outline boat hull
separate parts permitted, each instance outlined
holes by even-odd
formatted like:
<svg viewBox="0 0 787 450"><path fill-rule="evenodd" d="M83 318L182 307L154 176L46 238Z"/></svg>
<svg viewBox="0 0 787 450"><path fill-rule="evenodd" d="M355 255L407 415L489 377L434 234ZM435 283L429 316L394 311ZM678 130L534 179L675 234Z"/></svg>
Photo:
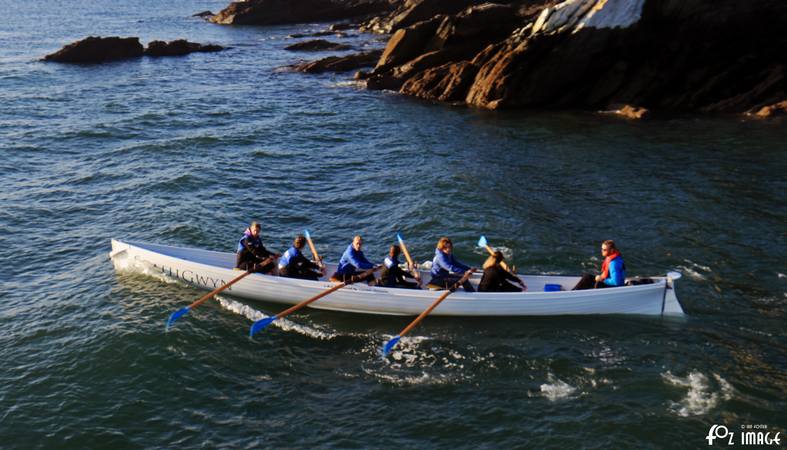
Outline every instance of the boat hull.
<svg viewBox="0 0 787 450"><path fill-rule="evenodd" d="M656 282L652 284L592 290L543 292L544 283L558 284L569 290L577 281L579 277L547 276L521 276L530 289L526 293L469 293L459 290L442 302L431 314L446 316L532 316L601 314L682 315L683 311L675 295L674 280L668 277L655 278ZM241 274L233 268L235 254L143 243L112 240L111 259L117 271L134 271L178 280L200 288L211 290L221 286ZM385 315L417 315L430 306L439 295L440 291L371 287L364 284L356 284L345 287L310 305L311 308L355 313ZM227 289L225 293L236 297L288 305L299 303L335 285L327 280L313 281L258 274L251 274Z"/></svg>

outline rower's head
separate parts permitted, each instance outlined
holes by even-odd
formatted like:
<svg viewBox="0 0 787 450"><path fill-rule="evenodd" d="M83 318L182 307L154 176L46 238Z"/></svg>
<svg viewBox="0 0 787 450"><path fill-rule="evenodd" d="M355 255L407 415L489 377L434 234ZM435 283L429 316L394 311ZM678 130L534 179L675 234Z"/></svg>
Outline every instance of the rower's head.
<svg viewBox="0 0 787 450"><path fill-rule="evenodd" d="M363 238L359 235L355 235L352 242L352 246L356 251L360 251L362 247L363 243Z"/></svg>
<svg viewBox="0 0 787 450"><path fill-rule="evenodd" d="M252 236L256 237L259 236L260 231L261 227L259 223L255 221L252 221L249 227L249 231L251 232Z"/></svg>
<svg viewBox="0 0 787 450"><path fill-rule="evenodd" d="M451 254L453 249L452 242L448 237L441 237L438 242L437 244L437 248L442 251L446 253Z"/></svg>
<svg viewBox="0 0 787 450"><path fill-rule="evenodd" d="M499 265L504 259L504 255L498 250L488 257L484 263L483 266L484 269Z"/></svg>
<svg viewBox="0 0 787 450"><path fill-rule="evenodd" d="M305 237L303 235L299 235L293 240L293 245L296 249L300 250L300 249L304 248L306 241Z"/></svg>
<svg viewBox="0 0 787 450"><path fill-rule="evenodd" d="M391 258L396 258L401 252L401 250L399 246L397 245L391 245L389 251L389 256L393 257Z"/></svg>
<svg viewBox="0 0 787 450"><path fill-rule="evenodd" d="M612 240L606 240L602 242L601 247L601 254L605 257L615 252L616 250L616 246L614 241Z"/></svg>

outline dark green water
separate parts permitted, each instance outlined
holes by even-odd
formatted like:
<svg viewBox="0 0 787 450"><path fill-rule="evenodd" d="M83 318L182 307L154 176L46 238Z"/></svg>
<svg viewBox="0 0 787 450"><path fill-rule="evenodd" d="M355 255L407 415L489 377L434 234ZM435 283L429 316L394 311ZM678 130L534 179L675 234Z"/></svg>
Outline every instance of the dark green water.
<svg viewBox="0 0 787 450"><path fill-rule="evenodd" d="M776 431L787 427L787 310L786 217L787 129L782 121L754 122L731 118L681 118L637 124L586 113L493 113L428 104L387 93L360 90L342 76L306 76L273 70L300 57L282 50L290 33L322 27L222 28L188 16L197 11L223 8L224 2L137 2L133 7L48 1L32 4L0 0L7 21L0 29L0 427L2 448L246 448L250 447L431 448L705 448L710 425L763 424ZM598 243L609 237L619 242L631 275L658 275L675 268L685 274L676 291L688 315L685 320L603 317L488 319L427 318L389 361L380 360L378 347L407 324L409 319L304 311L252 341L246 336L251 316L280 311L281 307L226 298L203 305L165 334L165 317L202 294L193 288L139 275L115 273L107 257L111 237L230 251L245 224L254 218L263 221L265 244L282 251L294 235L309 227L321 252L334 261L356 232L364 234L367 255L380 260L399 230L418 261L428 260L440 235L451 235L461 258L475 264L483 257L472 246L482 232L525 273L574 274L599 266ZM232 46L227 52L166 59L145 59L94 66L48 65L35 60L66 43L90 35L139 35L142 41L180 38ZM375 37L361 36L345 39L359 48Z"/></svg>

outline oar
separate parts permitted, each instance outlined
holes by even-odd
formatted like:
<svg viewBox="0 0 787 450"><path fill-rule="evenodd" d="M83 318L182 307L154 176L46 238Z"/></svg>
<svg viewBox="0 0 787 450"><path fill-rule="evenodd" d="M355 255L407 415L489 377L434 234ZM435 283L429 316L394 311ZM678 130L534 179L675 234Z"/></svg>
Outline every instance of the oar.
<svg viewBox="0 0 787 450"><path fill-rule="evenodd" d="M362 279L380 269L380 265L364 272L359 275L353 276L347 281L340 283L321 293L309 299L297 304L274 316L261 319L252 324L249 335L251 337L259 331L265 328L276 320L284 317L332 293L341 288L354 283Z"/></svg>
<svg viewBox="0 0 787 450"><path fill-rule="evenodd" d="M477 242L478 247L482 247L486 248L490 255L494 255L494 250L488 244L487 238L483 235L479 239L478 244ZM514 274L513 269L508 266L504 261L501 261L500 264L503 269L513 275L519 280L519 284L523 286L524 289L526 289L526 285L519 277Z"/></svg>
<svg viewBox="0 0 787 450"><path fill-rule="evenodd" d="M407 261L411 271L419 286L421 285L421 280L419 272L415 266L401 235L397 232L397 237L398 241Z"/></svg>
<svg viewBox="0 0 787 450"><path fill-rule="evenodd" d="M428 315L433 310L446 298L467 280L472 275L473 271L472 269L466 272L461 279L452 286L444 293L428 308L424 311L396 336L388 341L383 347L383 357L386 357L387 355L400 340L402 336L406 334Z"/></svg>
<svg viewBox="0 0 787 450"><path fill-rule="evenodd" d="M488 244L486 237L482 235L479 239L478 244L477 242L478 247L484 248L488 251L490 255L494 255L494 249L491 248ZM501 261L501 267L505 270L509 272L511 272L511 271L508 266L504 261Z"/></svg>
<svg viewBox="0 0 787 450"><path fill-rule="evenodd" d="M167 321L166 329L169 329L174 322L181 317L186 314L191 310L229 287L240 280L253 272L249 271L246 271L226 284L210 292L191 304L172 313Z"/></svg>
<svg viewBox="0 0 787 450"><path fill-rule="evenodd" d="M315 261L318 261L322 267L322 261L314 245L309 232L308 230L309 229L305 230L304 234L306 238L312 254Z"/></svg>

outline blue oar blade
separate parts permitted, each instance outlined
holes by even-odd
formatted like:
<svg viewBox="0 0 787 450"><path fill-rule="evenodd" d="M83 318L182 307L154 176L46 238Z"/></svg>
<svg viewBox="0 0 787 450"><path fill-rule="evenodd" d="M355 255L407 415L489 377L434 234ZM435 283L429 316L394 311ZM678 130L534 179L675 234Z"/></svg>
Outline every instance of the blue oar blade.
<svg viewBox="0 0 787 450"><path fill-rule="evenodd" d="M487 246L488 242L485 236L482 235L479 239L477 245L482 248Z"/></svg>
<svg viewBox="0 0 787 450"><path fill-rule="evenodd" d="M173 312L167 320L166 329L169 329L175 321L181 317L189 312L190 308L188 306L186 307L180 309L180 310Z"/></svg>
<svg viewBox="0 0 787 450"><path fill-rule="evenodd" d="M397 239L400 244L404 243L403 242L403 239L399 233L397 233Z"/></svg>
<svg viewBox="0 0 787 450"><path fill-rule="evenodd" d="M253 337L256 333L265 328L278 318L275 316L270 316L272 317L267 317L254 322L251 327L249 337Z"/></svg>
<svg viewBox="0 0 787 450"><path fill-rule="evenodd" d="M401 339L401 337L397 335L386 343L383 347L382 351L383 353L382 355L384 359L385 358Z"/></svg>
<svg viewBox="0 0 787 450"><path fill-rule="evenodd" d="M307 228L304 232L304 234L307 239L311 239L310 234Z"/></svg>

